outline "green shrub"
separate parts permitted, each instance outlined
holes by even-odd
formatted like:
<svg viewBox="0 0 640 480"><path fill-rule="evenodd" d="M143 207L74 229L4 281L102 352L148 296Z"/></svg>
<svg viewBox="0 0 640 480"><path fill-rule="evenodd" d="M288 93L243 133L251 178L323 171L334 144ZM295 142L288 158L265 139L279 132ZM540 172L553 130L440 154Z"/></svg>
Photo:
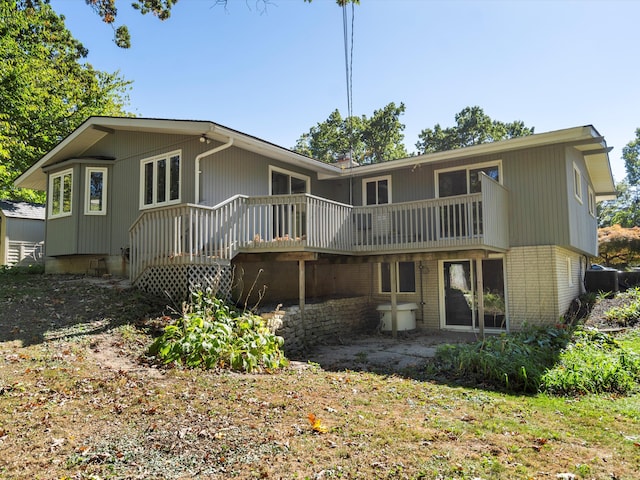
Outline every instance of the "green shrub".
<svg viewBox="0 0 640 480"><path fill-rule="evenodd" d="M640 356L629 349L621 346L611 335L593 330L576 330L572 342L561 352L558 363L542 376L541 389L549 393L559 395L575 395L593 393L606 393L627 394L637 389L640 381Z"/></svg>
<svg viewBox="0 0 640 480"><path fill-rule="evenodd" d="M622 298L628 300L624 305L611 308L605 312L605 317L608 321L617 323L622 326L632 326L640 320L640 288L636 287L619 294L617 298Z"/></svg>
<svg viewBox="0 0 640 480"><path fill-rule="evenodd" d="M43 274L45 269L44 264L34 264L26 266L10 266L4 265L0 266L0 274L18 275L21 274Z"/></svg>
<svg viewBox="0 0 640 480"><path fill-rule="evenodd" d="M552 327L546 328L530 327L523 331L486 338L484 341L471 344L444 345L436 350L436 370L449 376L450 374L516 392L537 392L540 386L541 378L545 371L553 365L559 352L569 340L569 334L567 330Z"/></svg>
<svg viewBox="0 0 640 480"><path fill-rule="evenodd" d="M256 372L281 368L288 363L282 351L283 339L270 331L262 318L249 312L239 310L229 305L209 292L196 292L193 297L192 303L185 308L182 317L164 328L164 333L153 342L149 349L149 354L154 355L164 364L174 363L190 367L213 368L226 368L246 372Z"/></svg>

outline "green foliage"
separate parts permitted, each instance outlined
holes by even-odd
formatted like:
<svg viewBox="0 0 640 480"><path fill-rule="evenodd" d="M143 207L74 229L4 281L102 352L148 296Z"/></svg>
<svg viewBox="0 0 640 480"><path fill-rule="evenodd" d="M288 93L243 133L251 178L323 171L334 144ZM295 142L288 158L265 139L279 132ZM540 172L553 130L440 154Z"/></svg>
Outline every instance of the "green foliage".
<svg viewBox="0 0 640 480"><path fill-rule="evenodd" d="M530 327L520 332L488 337L483 341L472 344L463 344L445 345L439 348L436 353L437 370L441 372L491 385L511 391L532 393L538 391L543 373L553 365L560 350L569 341L569 331L555 327L541 328Z"/></svg>
<svg viewBox="0 0 640 480"><path fill-rule="evenodd" d="M436 353L437 371L447 375L452 374L482 384L487 384L513 392L531 393L544 392L554 395L574 395L608 393L628 394L637 390L640 383L640 355L630 347L620 343L608 334L589 329L576 329L572 334L566 329L550 328L529 328L524 331L492 337L474 344L446 345L439 348Z"/></svg>
<svg viewBox="0 0 640 480"><path fill-rule="evenodd" d="M623 149L622 154L622 158L625 163L625 169L627 174L624 180L616 184L617 199L606 201L598 205L598 209L599 227L609 227L617 224L623 227L629 228L640 225L640 128L635 129L635 138L628 143Z"/></svg>
<svg viewBox="0 0 640 480"><path fill-rule="evenodd" d="M561 352L558 363L541 377L541 389L551 394L560 395L574 395L608 393L627 394L637 390L640 379L640 355L627 348L622 347L611 335L589 329L582 329L575 332L571 343Z"/></svg>
<svg viewBox="0 0 640 480"><path fill-rule="evenodd" d="M401 103L398 107L393 101L381 109L375 110L371 118L352 116L343 119L338 109L331 113L327 120L317 124L299 138L293 150L316 159L330 163L346 157L352 152L354 161L361 163L377 163L405 157L408 155L402 142L404 137L402 131L405 127L398 118L405 112L405 106Z"/></svg>
<svg viewBox="0 0 640 480"><path fill-rule="evenodd" d="M81 60L89 53L80 42L73 37L66 27L63 19L56 14L48 3L42 0L0 1L0 197L44 202L44 193L17 189L13 188L13 180L91 115L123 115L129 83L116 74L101 72Z"/></svg>
<svg viewBox="0 0 640 480"><path fill-rule="evenodd" d="M35 264L34 265L22 266L10 266L4 265L0 266L0 275L10 275L33 274L44 274L44 264Z"/></svg>
<svg viewBox="0 0 640 480"><path fill-rule="evenodd" d="M625 292L619 294L617 298L622 298L628 300L620 306L613 307L605 312L605 317L608 321L617 323L622 326L633 326L640 321L640 287L636 287L630 289Z"/></svg>
<svg viewBox="0 0 640 480"><path fill-rule="evenodd" d="M423 129L419 136L419 141L415 144L420 154L430 153L455 149L485 143L498 141L533 134L534 128L525 126L521 120L508 123L493 120L478 106L465 108L455 115L456 126L443 128L438 123L432 128Z"/></svg>
<svg viewBox="0 0 640 480"><path fill-rule="evenodd" d="M196 292L191 303L185 310L181 318L166 327L163 334L155 340L148 350L150 354L156 356L164 364L175 363L189 367L214 368L228 368L239 371L252 372L277 369L286 365L287 361L282 351L283 339L270 331L262 318L249 312L237 310L209 292Z"/></svg>

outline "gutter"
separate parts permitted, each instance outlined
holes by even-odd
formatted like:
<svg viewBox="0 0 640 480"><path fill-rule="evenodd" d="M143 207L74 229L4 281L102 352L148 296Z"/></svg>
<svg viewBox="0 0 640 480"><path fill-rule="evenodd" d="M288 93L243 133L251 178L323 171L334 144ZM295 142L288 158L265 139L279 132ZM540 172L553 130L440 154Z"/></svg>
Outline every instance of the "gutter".
<svg viewBox="0 0 640 480"><path fill-rule="evenodd" d="M200 170L200 161L205 157L212 155L228 148L232 146L234 142L233 137L229 136L227 142L214 148L198 154L195 158L195 192L194 196L195 204L200 204L200 191L199 180L201 171ZM201 137L202 141L206 141L209 139L204 135Z"/></svg>

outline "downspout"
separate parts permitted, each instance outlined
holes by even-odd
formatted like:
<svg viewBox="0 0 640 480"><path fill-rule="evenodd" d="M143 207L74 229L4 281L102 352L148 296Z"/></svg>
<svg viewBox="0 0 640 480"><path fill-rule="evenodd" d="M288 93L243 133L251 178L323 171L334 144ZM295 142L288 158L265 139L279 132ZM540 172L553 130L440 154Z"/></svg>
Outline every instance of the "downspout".
<svg viewBox="0 0 640 480"><path fill-rule="evenodd" d="M199 154L195 157L195 189L194 199L196 204L200 204L200 188L199 184L200 170L200 161L205 157L212 155L228 148L232 146L234 142L233 138L230 136L227 142L212 149L206 151ZM204 134L201 138L201 141L208 141L208 139Z"/></svg>

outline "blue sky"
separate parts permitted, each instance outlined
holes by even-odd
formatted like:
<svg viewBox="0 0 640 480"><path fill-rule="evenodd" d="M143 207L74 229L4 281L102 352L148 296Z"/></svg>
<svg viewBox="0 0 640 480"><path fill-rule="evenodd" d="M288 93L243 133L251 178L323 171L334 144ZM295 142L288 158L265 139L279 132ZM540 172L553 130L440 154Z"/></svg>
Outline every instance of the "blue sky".
<svg viewBox="0 0 640 480"><path fill-rule="evenodd" d="M467 106L479 105L493 119L504 121L522 120L539 133L592 123L614 148L610 155L615 180L625 177L621 151L640 125L640 81L638 56L640 1L630 0L484 1L392 0L363 0L355 9L353 57L353 114L369 116L390 102L405 102L405 145L412 152L421 130L439 123L444 127L454 125L454 115ZM129 0L119 0L118 23L128 24L134 46L127 51L114 46L112 28L104 23L80 0L51 0L54 9L65 16L68 29L90 50L88 61L98 70L118 71L133 83L128 110L145 117L210 120L289 148L293 146L300 135L327 118L336 107L346 116L347 106L342 11L333 0L315 0L310 5L300 0L270 0L266 13L258 11L255 0L229 0L227 8L215 5L215 0L180 0L165 23L132 10Z"/></svg>

